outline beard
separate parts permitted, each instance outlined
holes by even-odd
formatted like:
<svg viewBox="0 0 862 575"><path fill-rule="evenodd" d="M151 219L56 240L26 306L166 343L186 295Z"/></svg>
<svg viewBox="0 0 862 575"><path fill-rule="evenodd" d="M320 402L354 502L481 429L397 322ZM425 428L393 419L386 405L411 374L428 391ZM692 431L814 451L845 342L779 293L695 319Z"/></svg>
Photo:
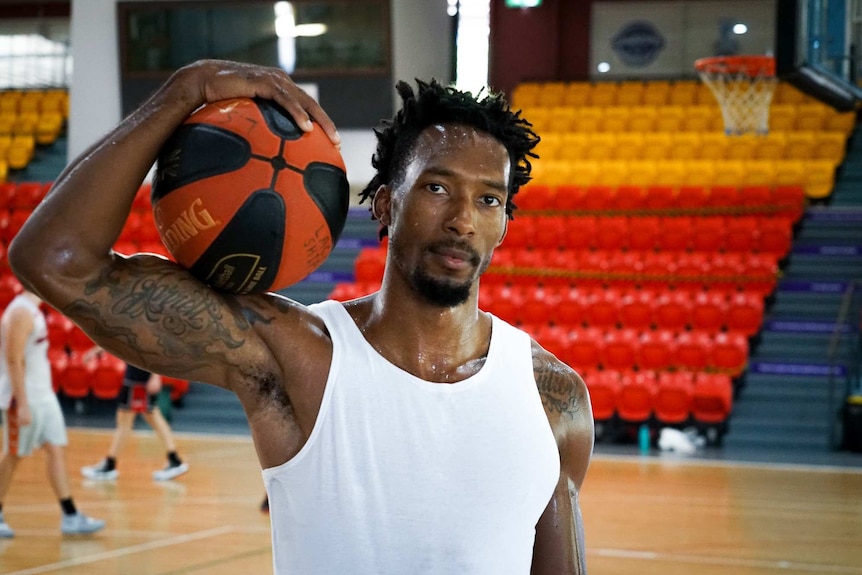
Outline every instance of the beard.
<svg viewBox="0 0 862 575"><path fill-rule="evenodd" d="M422 265L408 271L409 282L414 291L427 302L435 306L449 308L458 306L467 301L476 279L472 278L462 282L432 276ZM437 250L448 248L455 248L465 251L469 256L469 261L478 271L478 275L484 272L490 264L490 257L484 261L478 253L469 246L455 240L444 240L427 246L423 249L423 253L433 253ZM397 260L400 253L399 245L390 239L389 249L394 251Z"/></svg>

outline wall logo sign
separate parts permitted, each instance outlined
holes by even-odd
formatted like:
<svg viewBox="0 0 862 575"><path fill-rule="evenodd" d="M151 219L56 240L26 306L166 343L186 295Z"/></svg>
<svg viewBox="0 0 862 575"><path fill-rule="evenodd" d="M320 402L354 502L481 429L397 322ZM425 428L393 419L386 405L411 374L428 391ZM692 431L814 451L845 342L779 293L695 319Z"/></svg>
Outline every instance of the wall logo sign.
<svg viewBox="0 0 862 575"><path fill-rule="evenodd" d="M627 24L611 39L611 48L624 64L633 67L645 67L654 62L666 45L665 39L659 31L652 23L645 21L635 21Z"/></svg>

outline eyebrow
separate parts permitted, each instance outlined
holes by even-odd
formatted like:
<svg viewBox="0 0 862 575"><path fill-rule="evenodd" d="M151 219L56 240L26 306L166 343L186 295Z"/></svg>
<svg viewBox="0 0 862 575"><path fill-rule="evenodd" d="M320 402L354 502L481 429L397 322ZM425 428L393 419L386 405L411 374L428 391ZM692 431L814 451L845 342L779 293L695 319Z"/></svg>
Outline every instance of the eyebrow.
<svg viewBox="0 0 862 575"><path fill-rule="evenodd" d="M456 173L446 168L435 167L430 167L426 168L425 173L447 177L453 177L457 175ZM491 188L504 192L508 192L508 186L498 180L482 179L482 183Z"/></svg>

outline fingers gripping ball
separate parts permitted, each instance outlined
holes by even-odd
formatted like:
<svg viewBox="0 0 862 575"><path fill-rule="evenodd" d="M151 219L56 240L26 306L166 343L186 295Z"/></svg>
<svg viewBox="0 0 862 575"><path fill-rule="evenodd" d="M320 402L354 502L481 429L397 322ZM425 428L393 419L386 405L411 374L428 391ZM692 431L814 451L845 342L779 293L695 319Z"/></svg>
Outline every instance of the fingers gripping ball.
<svg viewBox="0 0 862 575"><path fill-rule="evenodd" d="M348 209L349 194L343 158L318 125L305 134L282 108L269 100L238 98L209 104L199 109L184 122L160 150L152 191L153 216L162 241L175 260L199 279L217 289L232 293L248 293L278 290L300 281L324 262L343 231Z"/></svg>

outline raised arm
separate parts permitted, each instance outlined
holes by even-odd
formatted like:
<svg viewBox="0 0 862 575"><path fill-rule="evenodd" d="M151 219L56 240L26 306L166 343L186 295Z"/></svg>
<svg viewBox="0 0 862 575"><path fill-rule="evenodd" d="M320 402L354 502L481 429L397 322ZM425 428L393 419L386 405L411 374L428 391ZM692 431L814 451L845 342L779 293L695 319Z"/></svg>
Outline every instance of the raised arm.
<svg viewBox="0 0 862 575"><path fill-rule="evenodd" d="M35 210L8 250L10 265L26 287L76 322L99 346L129 362L155 372L229 387L242 369L277 369L269 349L255 334L243 308L264 301L226 297L207 288L180 267L155 256L122 257L111 250L130 211L133 199L165 140L199 105L231 97L260 97L274 100L288 111L303 129L309 130L311 117L337 142L335 127L320 107L280 69L209 60L196 63L179 70L137 110L75 160L61 173L44 202Z"/></svg>
<svg viewBox="0 0 862 575"><path fill-rule="evenodd" d="M534 371L538 388L548 417L560 448L561 472L559 481L552 497L536 528L536 534L531 575L586 575L586 564L583 522L578 499L580 490L588 468L594 443L594 425L589 397L585 384L579 375L552 355L534 343Z"/></svg>

